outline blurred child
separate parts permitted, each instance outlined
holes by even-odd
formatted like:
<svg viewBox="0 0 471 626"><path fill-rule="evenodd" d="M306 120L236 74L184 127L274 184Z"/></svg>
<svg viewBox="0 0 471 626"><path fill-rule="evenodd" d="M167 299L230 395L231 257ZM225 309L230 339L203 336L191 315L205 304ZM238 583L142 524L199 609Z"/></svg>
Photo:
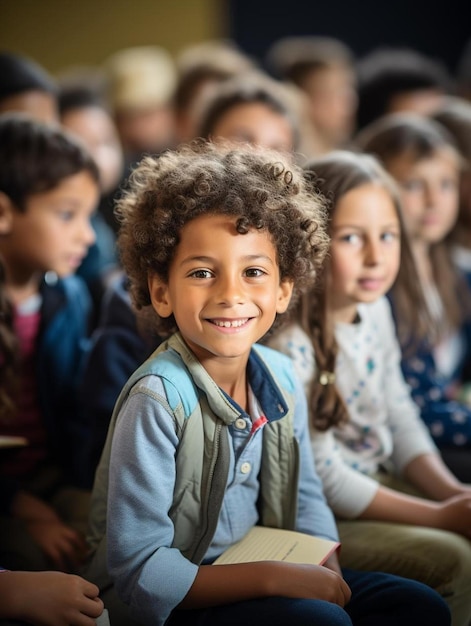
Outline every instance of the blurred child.
<svg viewBox="0 0 471 626"><path fill-rule="evenodd" d="M122 182L124 174L124 157L117 130L112 117L99 93L85 86L70 85L61 88L59 95L59 107L60 119L62 126L82 139L86 145L97 164L100 174L101 198L98 210L103 216L108 224L114 231L118 231L118 225L113 212L113 201Z"/></svg>
<svg viewBox="0 0 471 626"><path fill-rule="evenodd" d="M452 81L444 64L439 60L429 57L414 49L389 47L380 47L374 49L357 62L358 90L357 131L362 129L384 115L397 112L413 112L423 115L428 115L439 105L444 97L452 91Z"/></svg>
<svg viewBox="0 0 471 626"><path fill-rule="evenodd" d="M106 59L103 66L108 85L108 96L125 155L127 164L134 164L145 154L153 154L158 153L172 146L175 140L174 120L172 100L176 82L176 71L173 59L165 49L159 46L140 46L118 50Z"/></svg>
<svg viewBox="0 0 471 626"><path fill-rule="evenodd" d="M44 69L32 60L16 53L4 51L0 53L0 113L11 111L17 111L31 114L36 118L45 122L57 122L57 88L53 80Z"/></svg>
<svg viewBox="0 0 471 626"><path fill-rule="evenodd" d="M230 141L245 142L289 153L297 148L299 133L294 111L290 107L290 101L285 93L283 86L259 73L253 73L225 81L214 88L202 103L196 132L198 136L214 139L222 138Z"/></svg>
<svg viewBox="0 0 471 626"><path fill-rule="evenodd" d="M0 53L0 112L18 112L26 114L37 120L56 125L60 123L58 98L59 90L53 78L39 65L27 58L13 53ZM99 212L95 212L91 222L95 232L95 242L91 245L85 258L77 271L84 279L91 292L95 305L98 306L99 292L99 287L107 270L115 260L113 234L107 226ZM91 323L96 323L96 313Z"/></svg>
<svg viewBox="0 0 471 626"><path fill-rule="evenodd" d="M346 44L335 38L315 36L307 37L289 37L277 41L268 52L267 63L276 76L297 86L307 97L309 118L314 128L317 141L316 152L320 154L345 145L349 141L354 130L355 115L357 102L356 83L353 54Z"/></svg>
<svg viewBox="0 0 471 626"><path fill-rule="evenodd" d="M55 626L59 624L67 624L71 626L96 626L97 620L103 613L103 604L98 596L99 590L95 585L76 575L50 571L39 572L17 571L8 571L0 569L0 623L5 624L4 620L14 620L16 624L25 623L40 626Z"/></svg>
<svg viewBox="0 0 471 626"><path fill-rule="evenodd" d="M431 320L426 337L419 337L414 349L408 349L406 334L413 333L409 304L392 292L393 310L403 351L402 369L422 416L436 442L451 465L454 451L468 450L464 456L465 466L461 468L459 477L466 482L471 481L471 408L461 401L460 394L466 368L471 359L471 300L469 288L464 275L453 262L449 236L455 225L458 213L461 159L450 135L436 122L427 118L411 114L397 114L384 118L369 126L358 139L358 144L366 151L378 156L399 185L405 223L411 244L425 305L421 311L418 303L414 303L421 315ZM454 472L459 469L453 465Z"/></svg>
<svg viewBox="0 0 471 626"><path fill-rule="evenodd" d="M93 323L94 328L98 323L103 295L107 288L119 271L119 265L117 256L115 231L119 228L114 215L114 201L119 192L119 187L123 180L124 172L124 162L123 153L115 125L111 116L97 93L85 87L70 86L61 89L59 96L59 109L62 126L82 140L97 164L100 175L100 202L92 218L92 224L100 245L93 245L77 272L86 282L92 295L95 313Z"/></svg>
<svg viewBox="0 0 471 626"><path fill-rule="evenodd" d="M130 278L132 295L137 308L153 306L161 329L175 332L130 379L118 401L94 486L90 538L94 557L87 574L111 595L111 580L140 623L155 625L280 624L315 625L387 624L448 623L449 617L440 598L431 589L407 580L376 574L340 571L335 552L324 566L267 561L217 566L210 565L217 556L240 539L256 524L295 529L335 539L335 524L326 503L310 456L305 398L287 358L256 343L288 308L292 295L316 277L327 245L319 200L307 192L301 174L282 154L202 144L144 160L133 174L129 188L117 207L123 219L119 242L124 266ZM110 614L113 625L122 623L119 615Z"/></svg>
<svg viewBox="0 0 471 626"><path fill-rule="evenodd" d="M342 544L340 561L343 566L385 571L419 580L438 590L450 604L453 625L468 626L471 615L471 488L459 482L444 465L411 397L400 368L400 351L386 294L399 274L409 279L401 284L401 294L410 298L417 328L423 328L419 306L421 299L411 253L404 236L397 190L392 180L371 156L339 151L304 166L312 186L329 199L328 221L331 238L330 255L319 286L304 295L296 311L296 321L272 338L270 345L291 356L308 395L314 457L328 502L339 519L339 532Z"/></svg>
<svg viewBox="0 0 471 626"><path fill-rule="evenodd" d="M82 364L91 304L87 288L73 275L95 238L90 219L98 201L98 172L94 161L81 145L55 127L43 124L20 114L3 114L0 118L0 329L0 395L0 435L25 438L27 445L2 451L0 465L2 479L0 561L11 569L74 568L84 555L85 546L82 536L64 520L85 521L88 510L87 494L76 491L68 498L65 486L83 486L83 449L88 438L77 410L76 388Z"/></svg>
<svg viewBox="0 0 471 626"><path fill-rule="evenodd" d="M459 211L456 223L450 234L453 259L461 269L471 276L471 101L449 96L443 102L441 106L430 116L444 126L452 137L464 161L459 188Z"/></svg>
<svg viewBox="0 0 471 626"><path fill-rule="evenodd" d="M178 143L189 141L198 136L196 129L198 107L200 99L204 97L207 89L230 78L241 75L255 68L255 64L229 40L211 40L205 42L187 46L179 54L176 62L177 66L177 83L174 96L174 108L176 120L176 135Z"/></svg>

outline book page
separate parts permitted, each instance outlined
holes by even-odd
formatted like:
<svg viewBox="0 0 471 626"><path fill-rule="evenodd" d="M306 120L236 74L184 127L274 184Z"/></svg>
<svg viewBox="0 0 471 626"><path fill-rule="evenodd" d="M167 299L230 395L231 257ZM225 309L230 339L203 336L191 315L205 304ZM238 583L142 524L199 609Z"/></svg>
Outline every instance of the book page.
<svg viewBox="0 0 471 626"><path fill-rule="evenodd" d="M230 564L270 560L297 563L323 564L334 551L340 546L338 542L311 536L300 532L255 526L249 532L242 540L232 546L213 562L217 564Z"/></svg>

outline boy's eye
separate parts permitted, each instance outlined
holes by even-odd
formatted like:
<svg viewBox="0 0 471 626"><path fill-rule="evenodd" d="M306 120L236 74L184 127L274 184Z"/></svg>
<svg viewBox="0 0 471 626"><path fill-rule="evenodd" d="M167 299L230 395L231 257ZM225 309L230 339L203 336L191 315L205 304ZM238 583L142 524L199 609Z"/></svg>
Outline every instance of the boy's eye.
<svg viewBox="0 0 471 626"><path fill-rule="evenodd" d="M199 270L195 270L189 274L190 277L200 279L204 279L211 278L213 273L209 270L205 269L197 269Z"/></svg>
<svg viewBox="0 0 471 626"><path fill-rule="evenodd" d="M245 272L246 277L251 278L255 278L260 277L266 274L267 273L263 270L259 268L248 268Z"/></svg>

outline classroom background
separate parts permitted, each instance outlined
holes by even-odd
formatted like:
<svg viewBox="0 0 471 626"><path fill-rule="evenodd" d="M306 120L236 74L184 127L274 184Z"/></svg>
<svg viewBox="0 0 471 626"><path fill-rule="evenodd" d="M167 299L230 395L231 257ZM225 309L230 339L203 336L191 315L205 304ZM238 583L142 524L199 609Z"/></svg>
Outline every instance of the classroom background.
<svg viewBox="0 0 471 626"><path fill-rule="evenodd" d="M248 54L260 61L271 43L280 37L305 34L328 35L342 39L359 56L379 45L394 45L409 46L441 59L453 73L463 49L471 34L463 0L451 0L445 5L397 0L386 7L370 0L354 3L348 0L333 0L308 3L303 0L292 0L288 3L265 0L137 0L83 0L79 3L72 0L0 0L0 40L2 48L30 56L55 75L72 66L99 64L110 54L121 48L140 45L161 45L174 55L184 46L209 39L231 38Z"/></svg>

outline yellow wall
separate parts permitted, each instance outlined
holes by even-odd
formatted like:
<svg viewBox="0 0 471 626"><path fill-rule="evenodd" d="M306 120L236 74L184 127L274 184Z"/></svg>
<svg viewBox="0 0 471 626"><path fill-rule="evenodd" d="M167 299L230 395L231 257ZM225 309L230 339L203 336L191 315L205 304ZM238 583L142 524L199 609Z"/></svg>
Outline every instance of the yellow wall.
<svg viewBox="0 0 471 626"><path fill-rule="evenodd" d="M139 45L161 45L175 55L184 45L226 36L225 0L0 0L0 49L8 50L30 56L55 75L72 66L87 66L99 64L111 53L123 47Z"/></svg>

